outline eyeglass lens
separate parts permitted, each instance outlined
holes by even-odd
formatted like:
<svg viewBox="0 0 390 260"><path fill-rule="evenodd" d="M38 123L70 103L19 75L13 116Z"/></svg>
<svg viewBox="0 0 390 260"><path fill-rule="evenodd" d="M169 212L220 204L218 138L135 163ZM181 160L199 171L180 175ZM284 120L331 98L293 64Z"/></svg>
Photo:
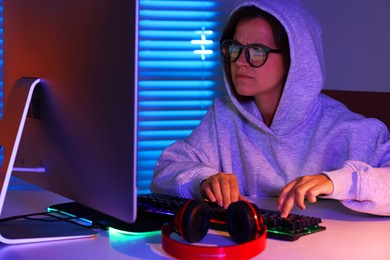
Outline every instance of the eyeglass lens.
<svg viewBox="0 0 390 260"><path fill-rule="evenodd" d="M227 49L227 54L229 55L230 59L231 62L235 62L239 57L242 51L243 50L244 50L246 59L249 64L255 67L258 67L264 64L267 59L268 53L266 49L260 45L256 45L256 44L246 46L242 46L237 43L233 41L227 41L224 42L224 46L222 47Z"/></svg>

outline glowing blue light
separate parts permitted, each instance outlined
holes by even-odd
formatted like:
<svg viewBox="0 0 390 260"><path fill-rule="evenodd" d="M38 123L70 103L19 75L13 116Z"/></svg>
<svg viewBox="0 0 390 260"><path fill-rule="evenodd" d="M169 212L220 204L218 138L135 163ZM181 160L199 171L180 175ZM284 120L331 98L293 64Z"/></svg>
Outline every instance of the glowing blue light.
<svg viewBox="0 0 390 260"><path fill-rule="evenodd" d="M167 110L165 111L141 111L139 114L140 117L145 118L151 118L176 117L187 117L185 118L194 117L203 117L206 112L206 110L181 110L175 111Z"/></svg>
<svg viewBox="0 0 390 260"><path fill-rule="evenodd" d="M175 140L160 140L142 141L138 141L138 148L141 149L161 149L161 150L167 147L177 140L178 139L173 139Z"/></svg>
<svg viewBox="0 0 390 260"><path fill-rule="evenodd" d="M178 10L173 10L175 11L169 10L141 10L139 13L140 17L144 19L164 19L168 18L173 20L180 19L213 19L218 14L215 12L206 11L198 12L200 11Z"/></svg>
<svg viewBox="0 0 390 260"><path fill-rule="evenodd" d="M154 159L159 157L161 153L161 151L155 150L150 150L144 151L146 150L142 150L140 151L139 152L139 156L140 154L142 158L146 158L143 160L147 161L146 160Z"/></svg>
<svg viewBox="0 0 390 260"><path fill-rule="evenodd" d="M172 58L176 60L178 59L183 60L189 60L194 58L193 52L191 50L185 51L178 51L180 50L174 51L175 50L169 51L153 51L148 50L144 51L140 51L139 53L139 57L141 58L148 59L162 59L160 60Z"/></svg>
<svg viewBox="0 0 390 260"><path fill-rule="evenodd" d="M139 63L140 67L147 68L152 68L159 69L164 68L189 69L213 69L218 67L220 65L215 61L180 61L174 61L168 60L170 61L139 61Z"/></svg>
<svg viewBox="0 0 390 260"><path fill-rule="evenodd" d="M139 32L139 36L144 37L147 39L158 39L163 37L164 39L171 38L176 40L179 39L187 39L192 38L194 34L192 30L191 31L185 30L143 30Z"/></svg>
<svg viewBox="0 0 390 260"><path fill-rule="evenodd" d="M202 27L209 28L217 27L217 22L209 21L204 21L200 20L196 21L179 21L181 22L176 21L156 20L140 20L139 23L142 28L147 29L152 29L150 28L157 29L176 29L180 30L184 29L193 30L197 30Z"/></svg>
<svg viewBox="0 0 390 260"><path fill-rule="evenodd" d="M200 36L203 38L200 40L191 40L191 44L207 45L209 45L213 43L213 41L211 40L206 40L205 35Z"/></svg>
<svg viewBox="0 0 390 260"><path fill-rule="evenodd" d="M201 89L210 88L214 90L216 83L215 81L207 80L165 80L157 81L149 80L151 81L145 80L139 82L139 87L142 87L143 89L152 88L160 88L179 89L181 90L186 89Z"/></svg>
<svg viewBox="0 0 390 260"><path fill-rule="evenodd" d="M211 50L206 49L206 46L209 45L213 44L213 42L212 40L208 40L206 39L207 35L212 35L214 31L210 30L206 30L205 27L202 27L202 30L195 31L195 33L200 35L201 39L202 40L193 40L192 39L191 44L198 45L200 46L201 50L194 50L195 55L196 54L199 54L202 60L205 60L206 56L206 55L210 55L214 52Z"/></svg>
<svg viewBox="0 0 390 260"><path fill-rule="evenodd" d="M149 187L154 166L163 149L179 139L185 139L199 123L201 119L213 103L216 96L220 95L221 90L217 85L224 84L221 71L221 59L218 42L220 34L213 32L221 27L221 15L219 6L225 3L208 0L197 1L193 0L140 0L139 43L139 79L138 83L139 91L138 151L137 156L138 175L137 184L140 190L150 191L145 187Z"/></svg>
<svg viewBox="0 0 390 260"><path fill-rule="evenodd" d="M160 121L154 120L156 121L144 121L139 123L139 126L142 127L146 127L151 126L155 128L160 128L162 129L176 126L180 126L182 128L186 127L193 128L199 124L200 122L200 120L168 120Z"/></svg>
<svg viewBox="0 0 390 260"><path fill-rule="evenodd" d="M140 107L147 108L149 107L154 108L159 107L157 108L163 109L168 107L170 108L174 108L185 109L189 107L206 107L210 106L213 102L213 100L173 100L175 101L169 100L163 100L161 101L158 100L154 101L140 101L139 104Z"/></svg>
<svg viewBox="0 0 390 260"><path fill-rule="evenodd" d="M188 91L190 90L178 91L179 90L173 91L168 91L165 90L161 91L139 91L139 97L145 97L143 98L154 97L165 98L169 98L171 97L175 99L180 98L190 97L194 98L195 97L202 98L213 97L215 93L215 91L207 91L203 90L195 91L197 90Z"/></svg>
<svg viewBox="0 0 390 260"><path fill-rule="evenodd" d="M200 54L202 58L203 61L205 59L205 55L210 55L214 52L211 50L205 50L203 46L202 47L201 46L202 50L194 50L195 55L196 54Z"/></svg>
<svg viewBox="0 0 390 260"><path fill-rule="evenodd" d="M157 130L155 131L140 131L138 135L139 137L148 138L154 138L158 137L162 139L168 139L166 138L174 139L178 139L178 137L184 137L188 136L191 132L191 130L175 130L165 131Z"/></svg>
<svg viewBox="0 0 390 260"><path fill-rule="evenodd" d="M215 76L215 72L211 70L193 71L195 70L178 70L160 71L156 70L154 71L150 71L144 70L146 71L139 71L139 76L145 78L156 78L160 80L169 79L194 79L198 80L200 78L209 78Z"/></svg>
<svg viewBox="0 0 390 260"><path fill-rule="evenodd" d="M148 7L157 8L155 7L164 8L178 8L176 9L185 8L197 9L202 8L213 8L217 6L217 3L214 1L164 1L158 0L160 1L154 0L156 1L150 0L141 0L139 4L145 8Z"/></svg>
<svg viewBox="0 0 390 260"><path fill-rule="evenodd" d="M139 41L139 47L143 48L145 52L144 53L147 51L154 50L159 51L163 50L182 51L187 49L192 51L194 49L194 45L190 43L192 42L188 40L183 39L185 40L163 40L165 41L159 40L143 40ZM168 58L168 59L179 55L175 54L177 55L165 57Z"/></svg>

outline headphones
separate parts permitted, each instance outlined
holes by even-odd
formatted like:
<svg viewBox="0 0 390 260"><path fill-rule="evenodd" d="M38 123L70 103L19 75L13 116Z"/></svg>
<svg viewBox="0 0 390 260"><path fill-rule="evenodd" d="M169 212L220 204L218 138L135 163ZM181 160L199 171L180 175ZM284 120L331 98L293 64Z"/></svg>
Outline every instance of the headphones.
<svg viewBox="0 0 390 260"><path fill-rule="evenodd" d="M226 225L230 238L238 245L222 246L215 247L207 246L201 246L182 243L170 237L173 232L177 233L186 241L192 243L199 242L207 234L211 217L211 207L204 201L196 199L190 199L182 206L178 210L172 222L164 224L162 228L162 248L170 255L179 259L219 258L234 259L249 259L259 254L265 249L266 241L266 226L261 215L256 205L245 201L238 201L228 205L226 217Z"/></svg>

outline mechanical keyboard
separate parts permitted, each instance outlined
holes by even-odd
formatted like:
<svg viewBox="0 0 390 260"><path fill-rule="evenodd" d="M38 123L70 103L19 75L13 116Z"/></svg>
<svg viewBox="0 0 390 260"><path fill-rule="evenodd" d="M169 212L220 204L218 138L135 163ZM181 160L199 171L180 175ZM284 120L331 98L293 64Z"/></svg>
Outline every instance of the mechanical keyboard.
<svg viewBox="0 0 390 260"><path fill-rule="evenodd" d="M323 226L319 226L322 222L321 218L314 217L296 214L289 214L288 218L284 218L280 217L280 212L266 209L259 208L259 211L262 215L267 228L267 237L276 239L292 241L296 240L302 236L308 235L327 229ZM151 193L151 194L138 195L138 212L149 212L153 214L159 214L163 216L173 216L178 208L185 203L189 199L162 194ZM210 228L222 230L226 230L225 223L226 209L219 207L216 203L208 202L211 209L211 215Z"/></svg>
<svg viewBox="0 0 390 260"><path fill-rule="evenodd" d="M160 231L163 224L173 220L175 213L179 207L185 203L188 199L162 194L152 193L148 194L138 195L137 202L138 208L136 222L131 224L123 222L84 206L76 202L65 203L54 205L49 207L49 211L61 212L71 216L76 216L79 218L87 219L91 227L104 229L113 228L120 231L125 232L140 234L147 232ZM303 236L309 235L327 229L323 226L320 226L321 220L320 218L313 217L295 214L291 214L286 218L281 218L279 212L260 208L260 211L267 226L267 237L281 240L294 241ZM220 207L215 203L208 202L212 212L210 228L221 230L226 230L225 223L226 210Z"/></svg>

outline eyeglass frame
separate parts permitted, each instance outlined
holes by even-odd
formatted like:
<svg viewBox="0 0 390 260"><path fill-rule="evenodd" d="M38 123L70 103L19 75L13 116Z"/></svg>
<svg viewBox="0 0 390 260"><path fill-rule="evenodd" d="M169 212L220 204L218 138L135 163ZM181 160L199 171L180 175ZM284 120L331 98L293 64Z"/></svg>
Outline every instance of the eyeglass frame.
<svg viewBox="0 0 390 260"><path fill-rule="evenodd" d="M282 51L278 49L273 49L269 47L259 43L252 43L246 46L241 44L236 41L232 39L229 39L222 41L220 46L223 57L228 57L230 62L235 62L239 59L240 55L241 57L242 49L244 49L245 57L246 60L250 66L258 68L264 65L268 59L269 53L282 53ZM253 65L250 61L250 54L248 50L250 47L254 47L255 46L264 49L265 53L265 58L262 64L258 65L259 66ZM225 48L222 46L224 46L226 42L231 42L236 44L239 48L239 52L236 58L232 60L230 55L229 48ZM227 50L225 54L224 49L228 49Z"/></svg>

